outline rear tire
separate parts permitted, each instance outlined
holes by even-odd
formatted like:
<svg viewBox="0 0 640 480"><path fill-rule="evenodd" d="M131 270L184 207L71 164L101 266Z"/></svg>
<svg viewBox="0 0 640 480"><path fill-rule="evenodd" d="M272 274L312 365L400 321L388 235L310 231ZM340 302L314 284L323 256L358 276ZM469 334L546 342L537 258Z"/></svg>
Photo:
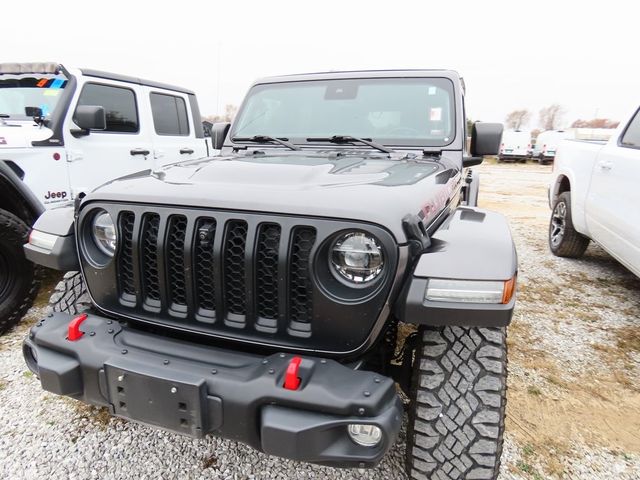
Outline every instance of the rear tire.
<svg viewBox="0 0 640 480"><path fill-rule="evenodd" d="M4 210L0 210L0 335L5 333L18 323L32 305L39 289L39 267L27 260L24 254L23 245L28 242L30 227L18 217Z"/></svg>
<svg viewBox="0 0 640 480"><path fill-rule="evenodd" d="M76 271L72 271L66 273L61 281L55 286L55 291L50 298L49 303L49 308L53 311L67 313L73 315L80 313L88 309L91 305L91 301L85 286L81 273Z"/></svg>
<svg viewBox="0 0 640 480"><path fill-rule="evenodd" d="M506 328L466 328L449 327L427 327L420 331L421 342L416 353L406 452L407 471L411 479L419 480L436 479L469 479L494 480L498 477L502 450L506 399L507 359Z"/></svg>
<svg viewBox="0 0 640 480"><path fill-rule="evenodd" d="M554 205L550 221L548 241L551 252L555 255L561 257L574 258L578 258L582 256L586 250L590 242L589 238L576 231L572 223L571 200L570 192L566 191L559 195Z"/></svg>

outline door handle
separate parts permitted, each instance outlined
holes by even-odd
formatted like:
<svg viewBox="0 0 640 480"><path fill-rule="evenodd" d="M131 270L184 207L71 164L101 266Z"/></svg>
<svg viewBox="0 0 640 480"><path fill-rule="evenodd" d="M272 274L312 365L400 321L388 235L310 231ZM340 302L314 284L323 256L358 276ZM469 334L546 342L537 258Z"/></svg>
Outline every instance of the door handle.
<svg viewBox="0 0 640 480"><path fill-rule="evenodd" d="M180 150L180 154L193 154L194 152L194 150L190 148L181 148Z"/></svg>
<svg viewBox="0 0 640 480"><path fill-rule="evenodd" d="M613 163L609 161L603 161L605 160L598 162L599 167L603 170L611 170L613 166Z"/></svg>
<svg viewBox="0 0 640 480"><path fill-rule="evenodd" d="M133 155L141 155L146 156L150 154L150 151L145 149L139 148L134 149L130 150L130 154Z"/></svg>

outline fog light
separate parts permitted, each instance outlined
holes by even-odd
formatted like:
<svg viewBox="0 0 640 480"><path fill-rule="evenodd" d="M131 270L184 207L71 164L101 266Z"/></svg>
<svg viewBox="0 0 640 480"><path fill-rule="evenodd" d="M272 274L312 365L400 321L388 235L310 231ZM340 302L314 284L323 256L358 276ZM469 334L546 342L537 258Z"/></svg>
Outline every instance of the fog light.
<svg viewBox="0 0 640 480"><path fill-rule="evenodd" d="M382 432L380 428L374 425L358 424L349 424L348 429L349 435L354 442L365 447L373 447L379 444L382 438Z"/></svg>

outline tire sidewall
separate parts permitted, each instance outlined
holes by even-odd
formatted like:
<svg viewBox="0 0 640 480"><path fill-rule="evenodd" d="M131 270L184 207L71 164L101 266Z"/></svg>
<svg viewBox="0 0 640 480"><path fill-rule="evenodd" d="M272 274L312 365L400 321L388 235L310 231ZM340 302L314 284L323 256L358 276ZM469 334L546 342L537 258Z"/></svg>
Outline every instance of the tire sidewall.
<svg viewBox="0 0 640 480"><path fill-rule="evenodd" d="M564 192L558 196L555 203L554 203L550 220L548 232L548 242L550 248L553 253L557 253L562 249L564 244L567 242L567 237L569 232L568 229L573 229L571 210L571 201L570 192ZM560 241L557 245L553 244L551 237L553 226L553 216L559 204L564 204L566 211L564 221L564 232Z"/></svg>
<svg viewBox="0 0 640 480"><path fill-rule="evenodd" d="M8 283L0 292L0 321L10 319L18 311L30 295L35 275L35 266L25 258L22 245L28 241L29 227L18 219L4 212L0 212L0 216L9 218L17 228L0 228L0 252L2 268L7 268L8 277Z"/></svg>

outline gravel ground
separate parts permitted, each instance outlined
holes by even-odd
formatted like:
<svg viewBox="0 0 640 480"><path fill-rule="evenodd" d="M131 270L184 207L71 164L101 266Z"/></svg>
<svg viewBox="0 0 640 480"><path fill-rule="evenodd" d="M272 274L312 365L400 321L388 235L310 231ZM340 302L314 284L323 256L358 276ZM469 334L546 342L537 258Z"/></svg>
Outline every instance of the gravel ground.
<svg viewBox="0 0 640 480"><path fill-rule="evenodd" d="M640 442L636 440L640 415L637 389L640 367L638 351L621 351L619 332L626 328L637 328L640 282L599 248L591 245L584 259L573 261L551 257L546 246L546 225L549 213L544 192L550 169L533 165L482 165L482 204L509 215L520 258L519 297L514 323L510 330L510 367L508 419L501 480L556 478L597 479L640 479ZM213 438L194 440L110 417L104 411L41 391L38 380L28 372L21 355L21 342L29 327L45 312L42 306L31 309L21 326L0 340L0 479L89 479L160 478L201 479L335 479L339 478L398 479L403 466L404 436L376 470L341 470L302 464L263 455L235 442ZM611 413L604 421L611 431L593 420L605 411ZM45 287L36 305L45 305L49 293ZM605 392L614 392L621 401L615 402ZM49 291L56 282L52 279L47 284Z"/></svg>

